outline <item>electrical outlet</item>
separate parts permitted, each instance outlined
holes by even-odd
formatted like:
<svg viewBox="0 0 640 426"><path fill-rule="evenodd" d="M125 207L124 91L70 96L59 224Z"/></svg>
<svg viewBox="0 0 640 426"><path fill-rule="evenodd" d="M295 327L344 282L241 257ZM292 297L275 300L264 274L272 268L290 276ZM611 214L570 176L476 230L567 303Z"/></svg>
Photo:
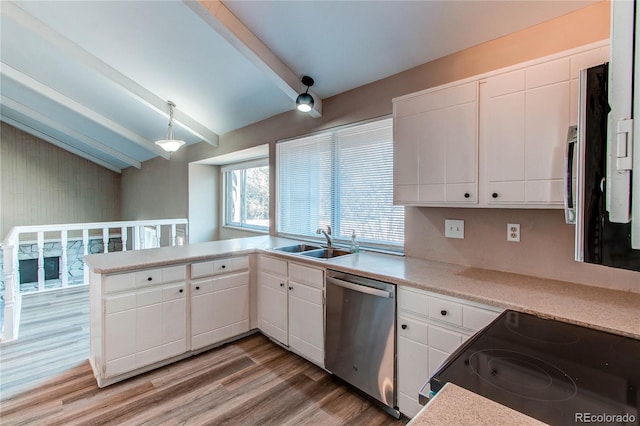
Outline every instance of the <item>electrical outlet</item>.
<svg viewBox="0 0 640 426"><path fill-rule="evenodd" d="M518 242L520 242L520 224L507 224L507 241Z"/></svg>
<svg viewBox="0 0 640 426"><path fill-rule="evenodd" d="M445 237L449 238L464 239L464 220L455 220L445 219Z"/></svg>

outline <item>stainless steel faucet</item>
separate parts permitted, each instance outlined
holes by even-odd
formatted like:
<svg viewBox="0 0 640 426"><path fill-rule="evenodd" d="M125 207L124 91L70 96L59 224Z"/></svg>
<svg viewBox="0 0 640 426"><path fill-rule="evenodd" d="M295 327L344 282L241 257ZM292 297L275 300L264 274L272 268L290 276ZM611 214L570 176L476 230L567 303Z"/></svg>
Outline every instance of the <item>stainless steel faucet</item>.
<svg viewBox="0 0 640 426"><path fill-rule="evenodd" d="M327 231L321 228L318 228L316 232L317 234L321 234L322 233L326 237L327 243L327 248L332 248L331 225L327 225Z"/></svg>

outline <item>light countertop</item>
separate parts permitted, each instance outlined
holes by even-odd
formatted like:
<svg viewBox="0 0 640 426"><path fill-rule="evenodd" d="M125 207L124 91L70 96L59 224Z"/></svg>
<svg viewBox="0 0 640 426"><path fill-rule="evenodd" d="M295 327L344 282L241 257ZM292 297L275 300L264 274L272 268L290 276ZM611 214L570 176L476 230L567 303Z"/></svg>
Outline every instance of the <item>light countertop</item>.
<svg viewBox="0 0 640 426"><path fill-rule="evenodd" d="M432 426L439 425L510 426L514 425L525 426L537 426L546 424L526 415L448 382L411 421L407 426Z"/></svg>

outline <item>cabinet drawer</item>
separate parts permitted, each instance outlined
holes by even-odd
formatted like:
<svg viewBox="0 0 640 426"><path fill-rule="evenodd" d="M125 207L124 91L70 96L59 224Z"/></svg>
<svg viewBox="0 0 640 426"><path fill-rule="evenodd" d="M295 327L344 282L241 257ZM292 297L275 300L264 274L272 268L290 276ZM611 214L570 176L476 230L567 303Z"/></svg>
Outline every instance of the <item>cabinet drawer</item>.
<svg viewBox="0 0 640 426"><path fill-rule="evenodd" d="M212 275L235 271L239 270L248 269L249 265L248 256L242 256L236 257L227 258L195 263L191 264L191 277L194 278L204 277Z"/></svg>
<svg viewBox="0 0 640 426"><path fill-rule="evenodd" d="M463 306L463 327L470 330L477 331L488 325L492 321L500 314L497 312L487 310L473 307L469 306Z"/></svg>
<svg viewBox="0 0 640 426"><path fill-rule="evenodd" d="M462 326L462 305L458 304L454 302L434 297L430 297L429 300L429 317L435 319L449 323L458 326Z"/></svg>
<svg viewBox="0 0 640 426"><path fill-rule="evenodd" d="M431 347L447 353L451 353L460 346L466 337L459 333L447 330L431 325L429 328L429 346Z"/></svg>
<svg viewBox="0 0 640 426"><path fill-rule="evenodd" d="M289 263L289 278L294 281L302 283L311 285L318 288L324 288L324 271L319 269L309 267L293 263Z"/></svg>
<svg viewBox="0 0 640 426"><path fill-rule="evenodd" d="M248 269L249 265L248 259L247 255L242 257L238 257L216 260L213 263L213 272L216 274L228 272L236 271L244 269Z"/></svg>
<svg viewBox="0 0 640 426"><path fill-rule="evenodd" d="M266 271L272 272L279 275L286 276L288 275L287 262L282 260L269 257L262 256L260 260L261 263L260 268L261 270Z"/></svg>
<svg viewBox="0 0 640 426"><path fill-rule="evenodd" d="M428 335L429 333L429 327L426 323L409 318L408 317L399 315L398 318L398 328L397 330L398 336L426 345L429 341Z"/></svg>
<svg viewBox="0 0 640 426"><path fill-rule="evenodd" d="M122 274L108 275L104 277L104 285L105 293L113 293L122 291L131 290L135 289L136 285L136 273L124 273Z"/></svg>
<svg viewBox="0 0 640 426"><path fill-rule="evenodd" d="M428 317L429 307L429 297L424 293L419 291L404 289L406 288L398 288L398 311L405 311Z"/></svg>
<svg viewBox="0 0 640 426"><path fill-rule="evenodd" d="M140 288L163 283L167 283L179 281L184 281L186 277L186 269L184 265L169 267L144 270L120 274L108 275L104 278L105 288L105 293L112 293Z"/></svg>
<svg viewBox="0 0 640 426"><path fill-rule="evenodd" d="M166 267L161 269L161 281L164 283L168 283L180 281L186 281L186 265L179 265L181 266Z"/></svg>
<svg viewBox="0 0 640 426"><path fill-rule="evenodd" d="M214 274L214 261L208 261L204 262L195 263L191 264L191 278L195 278L207 276Z"/></svg>

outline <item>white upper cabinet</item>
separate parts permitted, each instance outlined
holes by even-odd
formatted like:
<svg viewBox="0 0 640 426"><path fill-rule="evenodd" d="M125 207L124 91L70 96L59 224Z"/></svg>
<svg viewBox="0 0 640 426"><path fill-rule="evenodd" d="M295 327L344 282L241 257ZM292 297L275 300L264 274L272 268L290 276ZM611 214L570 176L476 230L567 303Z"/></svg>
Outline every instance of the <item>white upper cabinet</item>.
<svg viewBox="0 0 640 426"><path fill-rule="evenodd" d="M563 208L564 157L568 126L577 123L578 74L580 70L608 61L608 42L599 42L587 46L399 98L394 100L394 200L395 204L430 206L534 208Z"/></svg>
<svg viewBox="0 0 640 426"><path fill-rule="evenodd" d="M473 203L477 202L477 82L469 82L404 97L394 102L394 201L398 204L416 204Z"/></svg>
<svg viewBox="0 0 640 426"><path fill-rule="evenodd" d="M566 58L489 78L481 84L481 94L480 145L483 153L481 165L485 167L481 200L486 204L540 204L561 207L563 202L563 161L567 130L570 123L571 108L570 59Z"/></svg>

